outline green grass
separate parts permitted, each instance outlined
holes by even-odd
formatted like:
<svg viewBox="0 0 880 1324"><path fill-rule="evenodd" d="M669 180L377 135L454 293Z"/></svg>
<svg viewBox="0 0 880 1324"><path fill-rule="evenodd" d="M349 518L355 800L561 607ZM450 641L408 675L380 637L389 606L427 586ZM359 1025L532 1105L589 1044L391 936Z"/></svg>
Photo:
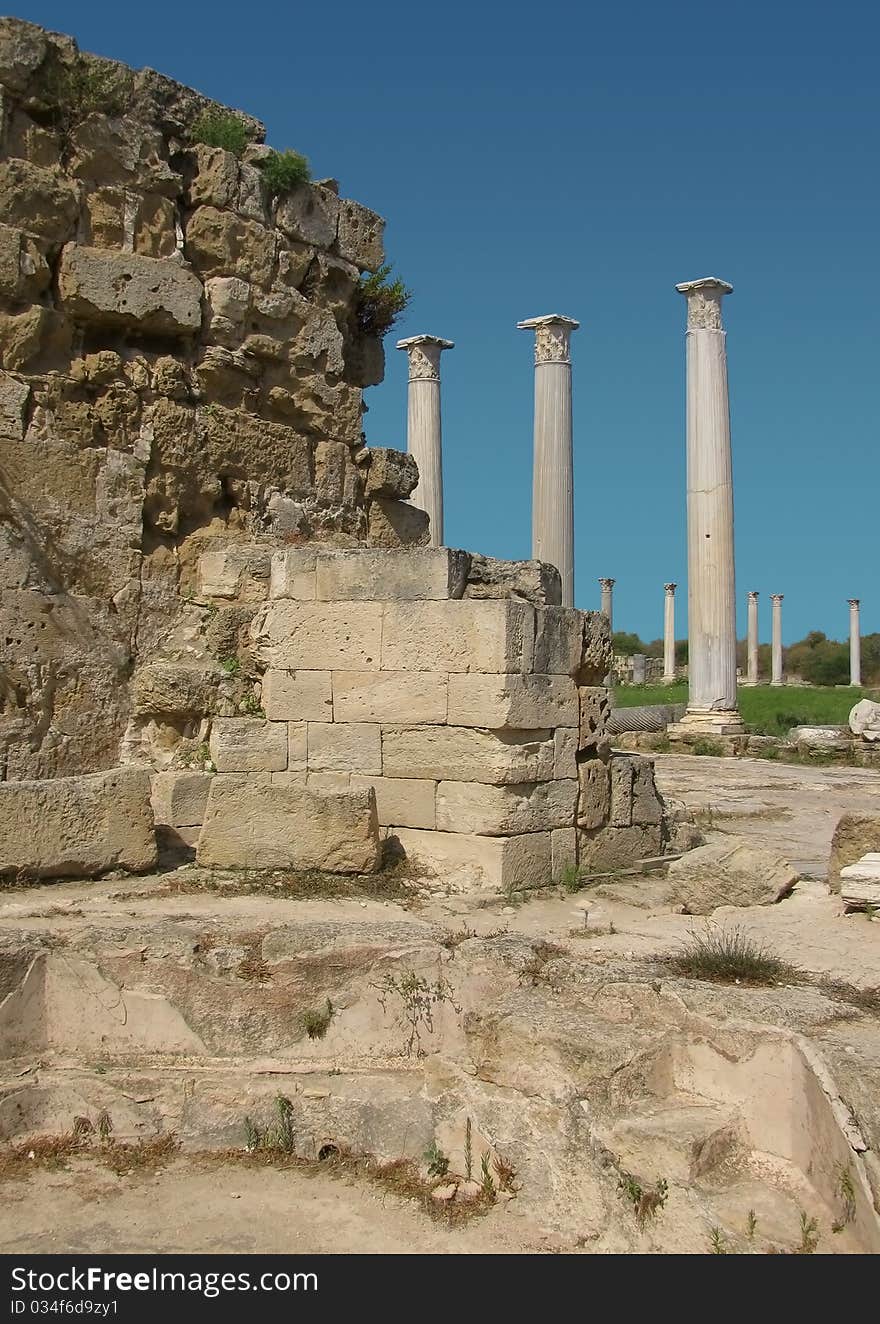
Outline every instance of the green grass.
<svg viewBox="0 0 880 1324"><path fill-rule="evenodd" d="M760 941L754 939L739 928L724 930L709 926L702 932L693 932L677 951L661 958L661 962L670 972L683 977L710 981L751 985L775 985L785 982L795 982L804 976L796 967L778 957Z"/></svg>
<svg viewBox="0 0 880 1324"><path fill-rule="evenodd" d="M774 687L760 685L755 687L741 687L738 692L740 709L744 721L752 733L784 737L794 725L845 724L852 706L867 694L864 690L855 688ZM627 707L656 704L678 704L687 702L688 691L685 683L669 686L655 685L618 687L614 692L613 701L615 707Z"/></svg>

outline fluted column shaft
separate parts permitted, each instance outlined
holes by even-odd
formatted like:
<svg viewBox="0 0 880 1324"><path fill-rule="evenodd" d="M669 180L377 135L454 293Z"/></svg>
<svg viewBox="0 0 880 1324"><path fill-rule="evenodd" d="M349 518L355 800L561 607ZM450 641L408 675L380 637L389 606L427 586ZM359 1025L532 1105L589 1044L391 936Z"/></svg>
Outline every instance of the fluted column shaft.
<svg viewBox="0 0 880 1324"><path fill-rule="evenodd" d="M616 580L612 578L600 578L599 582L601 590L601 600L600 611L607 617L609 624L609 628L613 633L613 590Z"/></svg>
<svg viewBox="0 0 880 1324"><path fill-rule="evenodd" d="M861 653L860 630L860 599L855 599L848 600L850 609L849 625L850 637L850 684L855 687L861 687Z"/></svg>
<svg viewBox="0 0 880 1324"><path fill-rule="evenodd" d="M675 680L675 592L677 585L673 583L668 583L664 585L665 594L664 611L664 662L663 683L672 684Z"/></svg>
<svg viewBox="0 0 880 1324"><path fill-rule="evenodd" d="M784 595L780 594L771 594L772 610L771 661L771 685L780 685L784 684L783 671L782 618L782 603Z"/></svg>
<svg viewBox="0 0 880 1324"><path fill-rule="evenodd" d="M397 348L407 352L409 363L407 428L407 450L415 458L419 471L419 481L410 498L411 503L428 514L430 523L430 546L443 546L443 509L442 434L440 388L440 357L443 350L454 347L453 342L428 335L419 335L398 342Z"/></svg>
<svg viewBox="0 0 880 1324"><path fill-rule="evenodd" d="M758 599L759 595L757 591L750 591L748 595L747 663L747 680L750 685L758 684L759 666L758 662L759 634Z"/></svg>
<svg viewBox="0 0 880 1324"><path fill-rule="evenodd" d="M517 328L535 331L534 438L532 517L532 557L558 567L561 576L563 605L574 606L574 509L570 333L580 325L571 318L549 315L520 321Z"/></svg>
<svg viewBox="0 0 880 1324"><path fill-rule="evenodd" d="M677 286L688 299L687 354L687 476L689 699L687 714L691 725L733 731L741 728L737 705L736 672L736 628L732 470L726 352L720 299L733 288L714 277Z"/></svg>

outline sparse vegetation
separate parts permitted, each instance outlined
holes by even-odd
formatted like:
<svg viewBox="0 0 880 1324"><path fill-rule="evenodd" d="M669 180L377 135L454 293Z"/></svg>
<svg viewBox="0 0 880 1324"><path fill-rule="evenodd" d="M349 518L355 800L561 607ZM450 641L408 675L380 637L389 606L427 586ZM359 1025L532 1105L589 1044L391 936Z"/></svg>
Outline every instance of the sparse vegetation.
<svg viewBox="0 0 880 1324"><path fill-rule="evenodd" d="M472 1124L469 1115L466 1120L464 1147L465 1173L467 1181L472 1180Z"/></svg>
<svg viewBox="0 0 880 1324"><path fill-rule="evenodd" d="M130 76L128 72L108 61L77 55L71 64L53 63L47 69L44 85L44 93L57 128L60 132L65 150L69 147L69 137L78 124L92 114L98 113L113 117L124 115L130 96Z"/></svg>
<svg viewBox="0 0 880 1324"><path fill-rule="evenodd" d="M445 1177L449 1173L450 1162L449 1158L433 1140L424 1153L424 1158L429 1176L437 1178Z"/></svg>
<svg viewBox="0 0 880 1324"><path fill-rule="evenodd" d="M561 870L558 881L563 890L570 893L579 891L580 885L580 872L576 863L570 862L564 865Z"/></svg>
<svg viewBox="0 0 880 1324"><path fill-rule="evenodd" d="M817 1248L819 1239L819 1226L816 1219L809 1216L802 1210L800 1215L801 1231L801 1240L794 1254L810 1255L814 1254Z"/></svg>
<svg viewBox="0 0 880 1324"><path fill-rule="evenodd" d="M306 157L289 148L282 152L272 151L266 158L259 162L259 166L267 192L273 198L281 196L309 181L311 174L309 163Z"/></svg>
<svg viewBox="0 0 880 1324"><path fill-rule="evenodd" d="M249 1153L259 1151L276 1155L290 1155L294 1152L295 1138L292 1119L293 1113L293 1105L287 1096L279 1094L276 1098L274 1107L275 1115L272 1121L263 1128L248 1115L244 1119L246 1149Z"/></svg>
<svg viewBox="0 0 880 1324"><path fill-rule="evenodd" d="M706 737L701 737L694 740L689 750L695 755L700 756L711 756L715 757L722 756L725 751L723 744L716 740Z"/></svg>
<svg viewBox="0 0 880 1324"><path fill-rule="evenodd" d="M230 656L219 659L219 665L224 672L230 677L234 677L240 674L241 670L241 664L240 659L236 656Z"/></svg>
<svg viewBox="0 0 880 1324"><path fill-rule="evenodd" d="M727 1241L719 1227L713 1226L710 1232L710 1253L717 1255L725 1255L729 1253L728 1250Z"/></svg>
<svg viewBox="0 0 880 1324"><path fill-rule="evenodd" d="M842 1215L832 1225L832 1233L840 1233L850 1223L854 1221L856 1216L856 1194L853 1180L851 1163L838 1166L838 1176L837 1191L843 1205Z"/></svg>
<svg viewBox="0 0 880 1324"><path fill-rule="evenodd" d="M29 1176L36 1168L58 1169L63 1167L77 1157L95 1158L120 1177L136 1171L155 1170L165 1165L179 1150L181 1144L173 1132L152 1138L126 1142L115 1139L112 1134L114 1124L105 1110L94 1123L88 1117L78 1116L73 1119L71 1131L63 1134L38 1136L17 1144L0 1147L0 1181L19 1179Z"/></svg>
<svg viewBox="0 0 880 1324"><path fill-rule="evenodd" d="M753 938L740 928L718 929L710 925L702 932L693 932L680 949L660 959L667 971L683 977L718 982L751 985L775 985L804 979L803 972L775 955L764 944Z"/></svg>
<svg viewBox="0 0 880 1324"><path fill-rule="evenodd" d="M383 1011L387 1011L388 998L399 999L401 1006L397 1021L404 1029L407 1035L404 1044L404 1052L408 1055L424 1056L421 1039L422 1032L433 1033L435 1007L445 1004L450 1005L456 1013L460 1014L462 1008L455 1002L453 986L440 974L433 982L411 969L399 972L387 971L379 982L370 985L379 992L379 1001Z"/></svg>
<svg viewBox="0 0 880 1324"><path fill-rule="evenodd" d="M245 122L231 111L218 109L205 109L198 117L192 126L191 139L193 143L226 150L240 157L251 141L251 134Z"/></svg>
<svg viewBox="0 0 880 1324"><path fill-rule="evenodd" d="M521 982L528 981L534 988L539 984L551 983L546 967L553 960L559 957L567 955L565 948L550 942L540 940L532 944L532 954L521 970Z"/></svg>
<svg viewBox="0 0 880 1324"><path fill-rule="evenodd" d="M391 279L391 265L385 264L375 272L362 276L358 288L355 314L357 327L361 334L382 337L390 331L411 301L412 293L399 278Z"/></svg>
<svg viewBox="0 0 880 1324"><path fill-rule="evenodd" d="M666 1203L668 1196L668 1182L663 1178L659 1178L653 1187L645 1188L633 1174L621 1171L617 1187L623 1194L625 1199L631 1204L638 1224L642 1229L650 1221L654 1219Z"/></svg>
<svg viewBox="0 0 880 1324"><path fill-rule="evenodd" d="M303 1028L310 1039L322 1039L327 1033L333 1014L333 1004L328 997L323 1007L309 1009L304 1012L302 1018Z"/></svg>

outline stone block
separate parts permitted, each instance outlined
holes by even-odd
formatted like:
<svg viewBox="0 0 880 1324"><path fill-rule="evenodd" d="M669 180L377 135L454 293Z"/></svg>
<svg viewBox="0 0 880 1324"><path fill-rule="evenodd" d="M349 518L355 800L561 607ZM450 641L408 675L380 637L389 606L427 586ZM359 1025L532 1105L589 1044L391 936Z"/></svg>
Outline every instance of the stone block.
<svg viewBox="0 0 880 1324"><path fill-rule="evenodd" d="M371 786L375 789L379 826L396 826L432 830L436 827L435 799L437 784L431 780L411 778L402 779L379 777L368 777L357 774L351 777L351 789L360 789Z"/></svg>
<svg viewBox="0 0 880 1324"><path fill-rule="evenodd" d="M621 828L606 826L595 830L578 829L578 865L582 874L610 872L631 867L642 860L659 856L662 850L662 829L658 826L633 826Z"/></svg>
<svg viewBox="0 0 880 1324"><path fill-rule="evenodd" d="M551 846L552 878L555 883L559 883L571 871L577 868L578 861L577 848L577 833L575 828L559 828L551 831Z"/></svg>
<svg viewBox="0 0 880 1324"><path fill-rule="evenodd" d="M534 610L529 604L510 601L451 601L441 602L386 603L382 640L382 669L393 670L514 673L532 671Z"/></svg>
<svg viewBox="0 0 880 1324"><path fill-rule="evenodd" d="M578 718L578 692L573 680L567 676L469 673L449 675L448 723L455 725L494 728L504 727L526 729L576 725Z"/></svg>
<svg viewBox="0 0 880 1324"><path fill-rule="evenodd" d="M51 282L51 269L36 242L18 228L0 224L0 296L13 302L34 302Z"/></svg>
<svg viewBox="0 0 880 1324"><path fill-rule="evenodd" d="M304 721L292 721L287 723L288 739L288 760L287 769L289 773L306 773L308 766L308 723Z"/></svg>
<svg viewBox="0 0 880 1324"><path fill-rule="evenodd" d="M302 601L313 601L316 596L316 572L317 550L306 548L292 548L272 554L271 562L269 595L271 599L290 599Z"/></svg>
<svg viewBox="0 0 880 1324"><path fill-rule="evenodd" d="M613 827L628 827L632 825L633 795L633 788L635 769L635 759L627 755L612 755L609 767L610 791L610 806L609 825Z"/></svg>
<svg viewBox="0 0 880 1324"><path fill-rule="evenodd" d="M269 772L285 770L288 766L288 724L247 717L218 717L213 720L209 746L211 757L218 772Z"/></svg>
<svg viewBox="0 0 880 1324"><path fill-rule="evenodd" d="M59 296L62 309L80 323L122 329L136 329L140 335L192 336L201 324L202 285L194 274L174 261L72 244L63 249L58 279Z"/></svg>
<svg viewBox="0 0 880 1324"><path fill-rule="evenodd" d="M338 722L308 723L308 771L341 771L380 775L382 771L382 748L380 727L374 723Z"/></svg>
<svg viewBox="0 0 880 1324"><path fill-rule="evenodd" d="M554 778L576 778L578 774L577 767L577 758L578 732L577 728L557 727L554 733Z"/></svg>
<svg viewBox="0 0 880 1324"><path fill-rule="evenodd" d="M393 498L376 495L370 499L368 513L368 539L370 547L391 549L424 546L429 542L429 516L425 511Z"/></svg>
<svg viewBox="0 0 880 1324"><path fill-rule="evenodd" d="M641 826L662 824L664 803L656 787L653 760L643 757L635 756L633 760L632 811L632 824Z"/></svg>
<svg viewBox="0 0 880 1324"><path fill-rule="evenodd" d="M24 424L25 412L31 388L25 383L5 373L0 373L0 435L20 439L24 437Z"/></svg>
<svg viewBox="0 0 880 1324"><path fill-rule="evenodd" d="M362 448L355 457L358 464L366 470L365 490L368 497L382 496L405 500L410 497L419 481L418 465L411 454L388 448L370 446Z"/></svg>
<svg viewBox="0 0 880 1324"><path fill-rule="evenodd" d="M257 657L268 668L286 670L379 670L382 633L382 604L373 602L351 603L347 602L319 603L280 600L271 602L257 614L250 629Z"/></svg>
<svg viewBox="0 0 880 1324"><path fill-rule="evenodd" d="M406 550L357 550L319 553L317 557L317 600L322 601L351 600L393 600L404 601L457 599L462 597L467 569L468 554L445 548L425 549Z"/></svg>
<svg viewBox="0 0 880 1324"><path fill-rule="evenodd" d="M473 553L464 597L477 599L494 598L517 598L531 603L535 606L560 605L562 600L561 577L557 567L537 560L508 561Z"/></svg>
<svg viewBox="0 0 880 1324"><path fill-rule="evenodd" d="M448 677L438 672L414 672L402 671L360 672L334 671L332 675L333 715L336 722L369 722L425 724L445 723L447 716L447 699Z"/></svg>
<svg viewBox="0 0 880 1324"><path fill-rule="evenodd" d="M322 248L328 248L336 241L340 209L339 199L330 189L306 183L285 194L276 207L275 222L277 227L290 238Z"/></svg>
<svg viewBox="0 0 880 1324"><path fill-rule="evenodd" d="M341 257L357 266L362 271L377 271L384 261L384 250L383 239L385 222L383 218L363 205L348 199L340 199L338 214L338 230L336 236L337 249Z"/></svg>
<svg viewBox="0 0 880 1324"><path fill-rule="evenodd" d="M353 778L349 772L312 771L306 775L306 784L313 792L338 794L348 792ZM371 785L368 778L365 785ZM275 774L281 776L286 774Z"/></svg>
<svg viewBox="0 0 880 1324"><path fill-rule="evenodd" d="M132 687L132 712L136 715L159 714L175 714L198 715L213 712L216 700L218 674L205 666L172 661L158 661L147 665L136 673Z"/></svg>
<svg viewBox="0 0 880 1324"><path fill-rule="evenodd" d="M198 562L198 590L201 597L239 598L243 601L259 601L265 599L267 594L270 566L270 552L266 546L245 544L240 546L230 546L220 550L203 553Z"/></svg>
<svg viewBox="0 0 880 1324"><path fill-rule="evenodd" d="M0 221L14 228L19 228L54 244L63 243L74 236L80 207L79 196L75 185L55 166L43 167L22 159L10 159L0 163Z"/></svg>
<svg viewBox="0 0 880 1324"><path fill-rule="evenodd" d="M262 681L261 704L268 719L273 721L312 722L331 721L333 717L331 675L330 671L304 670L270 670L265 673Z"/></svg>
<svg viewBox="0 0 880 1324"><path fill-rule="evenodd" d="M708 914L721 905L746 906L773 904L789 894L798 880L798 874L787 861L776 853L756 846L745 838L729 836L722 841L698 847L669 865L667 877L673 900L683 905L689 914Z"/></svg>
<svg viewBox="0 0 880 1324"><path fill-rule="evenodd" d="M436 825L438 830L496 836L546 831L556 828L574 828L579 783L573 780L565 780L507 785L478 785L471 782L442 781L438 784L436 800Z"/></svg>
<svg viewBox="0 0 880 1324"><path fill-rule="evenodd" d="M172 771L155 774L152 779L151 803L156 824L185 828L200 826L203 820L212 778L210 774L191 771Z"/></svg>
<svg viewBox="0 0 880 1324"><path fill-rule="evenodd" d="M336 795L316 793L300 783L283 784L254 779L227 778L221 775L213 778L205 818L197 848L197 861L201 866L258 869L311 868L343 873L369 873L379 868L381 850L374 794L369 790Z"/></svg>
<svg viewBox="0 0 880 1324"><path fill-rule="evenodd" d="M578 688L579 700L579 749L583 751L594 751L605 734L611 709L609 693L605 687L592 687L582 686Z"/></svg>
<svg viewBox="0 0 880 1324"><path fill-rule="evenodd" d="M578 776L580 788L578 806L578 825L585 829L596 829L605 825L609 820L611 805L611 795L609 765L599 759L589 759L578 764Z"/></svg>
<svg viewBox="0 0 880 1324"><path fill-rule="evenodd" d="M584 635L584 613L577 609L560 606L549 606L535 609L535 637L533 667L537 673L565 675L576 678L581 667Z"/></svg>
<svg viewBox="0 0 880 1324"><path fill-rule="evenodd" d="M859 861L865 854L880 852L880 813L872 815L844 814L839 819L833 833L829 863L828 882L832 892L840 892L842 869Z"/></svg>
<svg viewBox="0 0 880 1324"><path fill-rule="evenodd" d="M93 774L36 781L7 781L0 783L0 876L67 877L93 877L117 868L140 873L156 867L157 851L150 800L150 775L144 770L118 768Z"/></svg>
<svg viewBox="0 0 880 1324"><path fill-rule="evenodd" d="M509 837L491 837L449 832L433 832L402 828L395 833L407 855L427 865L439 874L446 888L489 887L504 891L546 886L551 878L552 865L550 832L541 832Z"/></svg>
<svg viewBox="0 0 880 1324"><path fill-rule="evenodd" d="M382 727L382 774L387 777L418 778L496 784L547 781L553 778L554 758L554 742L550 731L491 731L474 728L423 725L409 728Z"/></svg>

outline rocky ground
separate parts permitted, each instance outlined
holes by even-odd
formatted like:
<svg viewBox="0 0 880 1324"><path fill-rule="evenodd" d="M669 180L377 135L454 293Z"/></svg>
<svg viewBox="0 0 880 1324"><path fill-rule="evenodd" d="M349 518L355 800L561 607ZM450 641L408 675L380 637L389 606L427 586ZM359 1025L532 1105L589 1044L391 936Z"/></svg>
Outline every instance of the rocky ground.
<svg viewBox="0 0 880 1324"><path fill-rule="evenodd" d="M356 896L291 899L286 888L190 869L153 877L8 890L0 905L0 1129L13 1142L70 1131L76 1116L95 1128L81 1151L50 1165L42 1150L1 1164L0 1249L423 1252L707 1252L714 1243L730 1250L856 1253L880 1249L875 1203L880 1191L880 923L844 911L815 875L778 905L714 911L713 926L742 929L799 969L768 988L715 984L673 975L661 958L708 921L672 912L661 875L614 881L571 894L549 891L515 906L498 897ZM667 795L697 809L709 840L731 831L782 851L812 875L820 874L836 817L847 808L880 811L880 775L853 769L777 767L758 762L658 756L658 782ZM172 1130L183 1142L179 1154L156 1164L117 1160L113 1142L146 1142ZM278 1123L278 1096L287 1100L289 1153L245 1152L247 1116L263 1132ZM338 1164L345 1150L414 1164L406 1190L370 1168ZM434 1198L423 1155L432 1143L450 1159L450 1175ZM496 1192L467 1208L485 1156ZM103 1114L113 1123L112 1140L99 1140Z"/></svg>

